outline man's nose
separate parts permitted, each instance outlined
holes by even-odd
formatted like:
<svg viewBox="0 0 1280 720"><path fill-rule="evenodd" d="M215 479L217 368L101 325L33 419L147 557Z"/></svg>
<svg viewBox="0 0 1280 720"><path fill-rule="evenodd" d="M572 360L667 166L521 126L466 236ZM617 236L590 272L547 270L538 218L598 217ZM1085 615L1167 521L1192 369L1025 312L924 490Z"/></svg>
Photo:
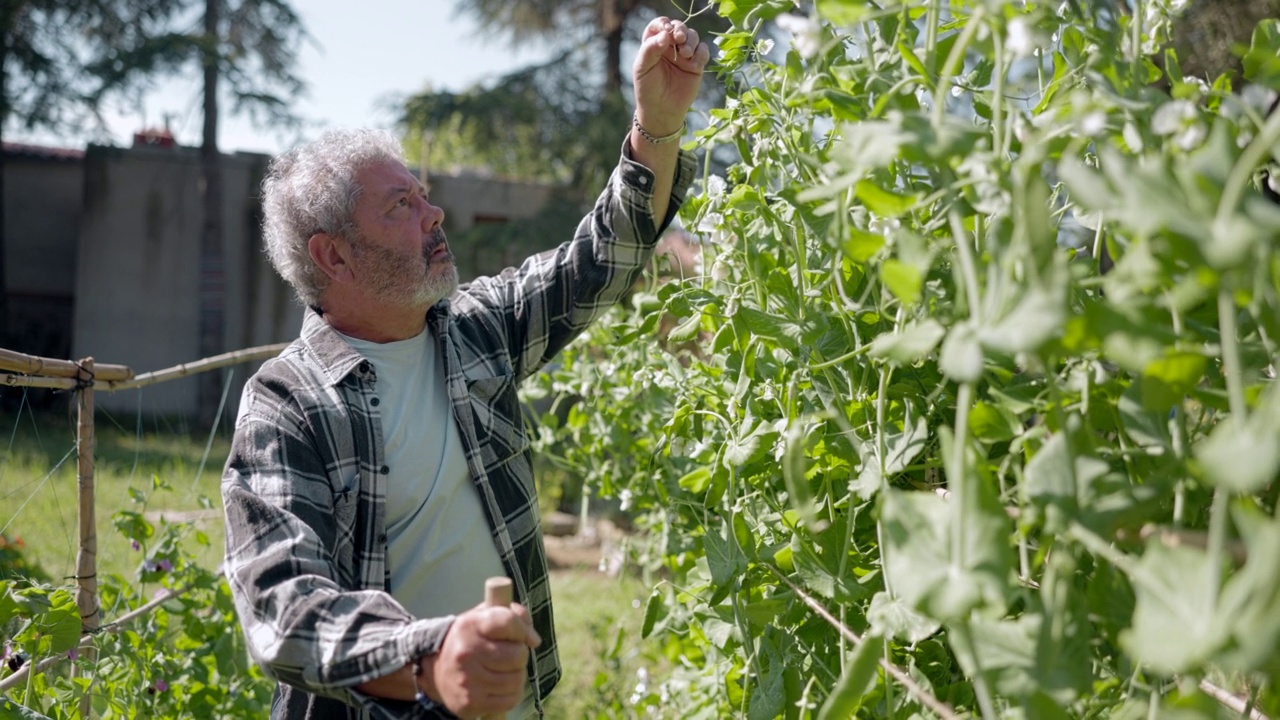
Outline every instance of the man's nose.
<svg viewBox="0 0 1280 720"><path fill-rule="evenodd" d="M428 233L441 226L445 217L443 209L433 204L428 201L424 200L424 209L422 219L424 231Z"/></svg>

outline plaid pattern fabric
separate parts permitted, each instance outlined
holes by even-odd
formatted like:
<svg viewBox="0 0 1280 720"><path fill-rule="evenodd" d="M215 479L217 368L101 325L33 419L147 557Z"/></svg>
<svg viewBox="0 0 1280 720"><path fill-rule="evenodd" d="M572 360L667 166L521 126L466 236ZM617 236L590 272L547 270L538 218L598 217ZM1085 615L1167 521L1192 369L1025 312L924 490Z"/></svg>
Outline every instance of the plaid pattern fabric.
<svg viewBox="0 0 1280 720"><path fill-rule="evenodd" d="M448 718L449 712L363 696L353 686L396 671L418 656L438 650L453 617L413 618L389 594L385 525L386 468L375 370L314 312L307 315L300 338L262 367L247 385L221 487L227 523L226 571L252 656L279 684L271 718ZM657 224L651 213L652 172L628 158L625 154L592 211L582 220L572 241L526 260L522 267L469 283L427 312L427 324L443 357L448 393L472 475L505 568L514 581L518 601L528 606L544 645L531 654L529 678L540 703L560 677L546 565L529 446L516 392L517 385L547 362L630 287L649 258L659 232L672 219L694 173L694 157L682 152L667 218Z"/></svg>

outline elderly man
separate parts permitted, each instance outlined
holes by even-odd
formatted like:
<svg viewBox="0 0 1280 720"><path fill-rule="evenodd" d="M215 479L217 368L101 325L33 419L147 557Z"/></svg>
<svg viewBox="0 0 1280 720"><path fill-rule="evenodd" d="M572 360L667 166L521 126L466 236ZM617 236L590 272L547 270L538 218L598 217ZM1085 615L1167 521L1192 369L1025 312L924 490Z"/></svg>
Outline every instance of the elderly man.
<svg viewBox="0 0 1280 720"><path fill-rule="evenodd" d="M309 308L299 339L256 374L245 390L222 486L228 528L226 569L251 653L279 683L271 718L536 717L560 673L530 456L515 389L630 287L686 190L694 165L677 143L708 59L708 47L682 22L659 18L646 27L634 69L637 108L618 169L571 241L505 272L458 287L452 255L441 229L443 214L405 167L395 140L376 131L334 132L276 159L264 184L264 230L272 263ZM478 606L486 576L509 576L519 601L508 608Z"/></svg>

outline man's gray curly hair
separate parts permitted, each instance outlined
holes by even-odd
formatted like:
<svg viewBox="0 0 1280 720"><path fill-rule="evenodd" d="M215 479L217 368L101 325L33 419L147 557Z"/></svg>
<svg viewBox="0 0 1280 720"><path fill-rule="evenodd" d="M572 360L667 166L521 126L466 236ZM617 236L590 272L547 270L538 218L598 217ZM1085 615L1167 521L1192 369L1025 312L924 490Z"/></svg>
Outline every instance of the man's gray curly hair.
<svg viewBox="0 0 1280 720"><path fill-rule="evenodd" d="M263 231L267 254L279 275L293 287L301 302L310 307L318 306L329 279L313 262L308 251L309 237L319 232L354 238L354 209L362 189L356 178L358 172L369 165L389 160L403 162L403 148L392 134L381 129L330 130L314 141L299 146L272 160L262 185Z"/></svg>

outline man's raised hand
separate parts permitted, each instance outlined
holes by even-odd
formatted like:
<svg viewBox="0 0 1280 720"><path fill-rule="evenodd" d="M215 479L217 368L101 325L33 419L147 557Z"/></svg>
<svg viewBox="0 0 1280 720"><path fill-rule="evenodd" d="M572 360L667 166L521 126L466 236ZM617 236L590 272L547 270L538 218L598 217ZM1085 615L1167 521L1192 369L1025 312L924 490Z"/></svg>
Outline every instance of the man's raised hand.
<svg viewBox="0 0 1280 720"><path fill-rule="evenodd" d="M517 706L523 697L528 651L539 646L542 640L533 628L528 611L518 603L507 607L479 606L457 616L450 628L438 653L423 659L427 694L462 718L471 718L506 712Z"/></svg>
<svg viewBox="0 0 1280 720"><path fill-rule="evenodd" d="M685 117L697 96L703 72L710 58L708 46L700 40L697 32L680 21L659 17L650 22L645 29L633 70L637 118L646 131L655 136L664 136L677 131L684 125Z"/></svg>

